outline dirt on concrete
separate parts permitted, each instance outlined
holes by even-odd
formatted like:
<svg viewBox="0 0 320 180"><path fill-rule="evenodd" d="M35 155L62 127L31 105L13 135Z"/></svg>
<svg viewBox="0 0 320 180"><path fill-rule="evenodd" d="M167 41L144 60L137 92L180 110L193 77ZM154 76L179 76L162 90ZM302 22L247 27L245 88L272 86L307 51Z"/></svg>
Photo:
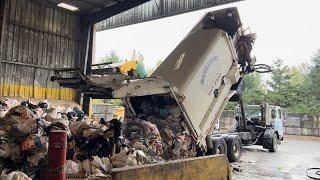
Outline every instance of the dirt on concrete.
<svg viewBox="0 0 320 180"><path fill-rule="evenodd" d="M240 162L232 163L234 170L232 175L232 179L239 180L255 180L284 179L292 179L296 180L311 179L307 177L307 168L320 168L320 137L300 136L289 136L287 135L278 147L278 152L272 153L265 149L260 146L256 146L244 147L242 156Z"/></svg>

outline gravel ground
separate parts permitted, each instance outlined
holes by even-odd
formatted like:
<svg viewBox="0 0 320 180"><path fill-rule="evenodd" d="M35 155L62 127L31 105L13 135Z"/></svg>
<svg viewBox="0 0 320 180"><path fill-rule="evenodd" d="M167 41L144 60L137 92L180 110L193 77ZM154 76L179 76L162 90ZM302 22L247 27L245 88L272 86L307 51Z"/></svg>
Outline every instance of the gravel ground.
<svg viewBox="0 0 320 180"><path fill-rule="evenodd" d="M296 180L309 179L306 174L307 174L307 169L314 167L320 168L320 137L296 136L291 136L287 135L279 146L277 152L271 153L260 146L256 146L244 147L243 153L240 162L232 163L233 169L232 179L239 180L255 180L284 179L292 179Z"/></svg>

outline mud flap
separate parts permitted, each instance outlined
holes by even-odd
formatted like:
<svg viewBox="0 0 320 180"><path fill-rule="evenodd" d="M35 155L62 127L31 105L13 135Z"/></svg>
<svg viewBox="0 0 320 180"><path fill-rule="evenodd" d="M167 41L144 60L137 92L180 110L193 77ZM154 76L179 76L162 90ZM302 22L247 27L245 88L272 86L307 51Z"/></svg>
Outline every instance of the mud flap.
<svg viewBox="0 0 320 180"><path fill-rule="evenodd" d="M112 169L112 179L117 180L160 180L164 179L177 180L183 179L192 180L194 179L199 180L215 179L222 180L231 180L231 172L229 162L225 155L211 155L213 156L208 156L192 158L188 159L178 160L154 164L137 166Z"/></svg>

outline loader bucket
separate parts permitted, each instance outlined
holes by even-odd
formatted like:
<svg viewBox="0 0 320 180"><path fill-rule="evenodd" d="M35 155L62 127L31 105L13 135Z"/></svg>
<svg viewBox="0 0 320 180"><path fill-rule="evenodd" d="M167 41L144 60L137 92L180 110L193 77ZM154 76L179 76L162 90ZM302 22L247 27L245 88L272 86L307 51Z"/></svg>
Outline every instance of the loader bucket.
<svg viewBox="0 0 320 180"><path fill-rule="evenodd" d="M208 156L192 158L187 159L170 161L166 162L147 165L135 166L130 167L116 168L112 169L112 179L115 180L194 180L231 180L230 166L228 161L225 155L211 155L213 156Z"/></svg>

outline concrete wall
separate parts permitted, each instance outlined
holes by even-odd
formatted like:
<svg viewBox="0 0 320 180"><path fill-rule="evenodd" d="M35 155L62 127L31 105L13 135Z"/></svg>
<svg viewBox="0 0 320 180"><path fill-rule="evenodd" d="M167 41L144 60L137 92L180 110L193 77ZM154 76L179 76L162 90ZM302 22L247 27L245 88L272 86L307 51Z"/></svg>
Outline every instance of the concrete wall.
<svg viewBox="0 0 320 180"><path fill-rule="evenodd" d="M288 113L288 120L286 121L285 132L286 134L295 135L301 135L316 136L320 136L320 116L313 116L301 114L290 113L289 115ZM234 118L234 113L231 111L224 111L220 119L220 127L221 131L225 132L234 128L236 124L236 122Z"/></svg>
<svg viewBox="0 0 320 180"><path fill-rule="evenodd" d="M320 125L320 117L318 116L314 116L299 114L295 114L293 113L288 115L288 121L287 119L286 124L285 133L288 134L299 135L303 135L320 136L320 131L319 133Z"/></svg>

